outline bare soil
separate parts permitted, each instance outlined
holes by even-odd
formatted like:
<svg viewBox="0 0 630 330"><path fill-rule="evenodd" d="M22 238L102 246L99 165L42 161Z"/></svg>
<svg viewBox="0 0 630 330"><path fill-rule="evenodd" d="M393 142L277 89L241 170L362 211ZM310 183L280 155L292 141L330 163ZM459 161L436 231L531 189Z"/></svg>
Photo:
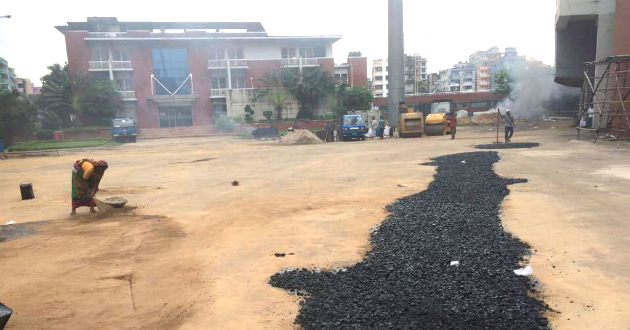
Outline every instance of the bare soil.
<svg viewBox="0 0 630 330"><path fill-rule="evenodd" d="M35 233L0 242L0 300L15 311L7 329L295 329L293 322L300 300L267 284L269 277L285 267L342 267L359 261L367 250L368 231L387 215L383 207L400 197L424 190L431 180L435 168L417 165L435 156L475 150L472 145L494 141L496 133L484 127L459 128L456 141L444 136L281 147L275 142L259 142L229 138L199 138L148 140L108 150L66 151L57 156L0 160L0 225L12 219L19 223L49 220L35 226ZM531 129L516 132L513 142L540 142L540 148L501 150L502 160L495 166L499 175L530 179L528 184L514 185L502 208L504 227L534 247L535 253L530 261L548 303L561 314L549 315L556 329L621 329L630 327L630 253L628 242L630 203L623 202L628 199L630 147L627 143L597 143L573 140L574 132L563 128ZM129 200L127 207L104 215L90 215L87 209L79 209L79 215L70 218L70 183L72 162L83 157L107 160L110 166L102 182L98 198L121 196ZM19 182L32 181L37 199L20 201Z"/></svg>

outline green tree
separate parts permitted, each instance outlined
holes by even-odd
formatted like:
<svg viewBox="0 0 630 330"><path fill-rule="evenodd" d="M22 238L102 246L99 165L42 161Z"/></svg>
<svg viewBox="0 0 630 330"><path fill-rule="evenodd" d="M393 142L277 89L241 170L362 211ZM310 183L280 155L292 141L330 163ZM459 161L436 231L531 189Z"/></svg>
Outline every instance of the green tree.
<svg viewBox="0 0 630 330"><path fill-rule="evenodd" d="M262 96L268 96L273 104L274 108L275 116L278 121L282 121L282 114L285 107L286 96L285 94L283 74L280 71L275 70L265 73L263 77L259 79L260 83L266 88L260 90L259 95Z"/></svg>
<svg viewBox="0 0 630 330"><path fill-rule="evenodd" d="M511 87L512 79L508 71L499 71L499 72L495 74L493 78L494 80L495 85L494 92L497 93L506 94L510 94L511 91Z"/></svg>
<svg viewBox="0 0 630 330"><path fill-rule="evenodd" d="M360 51L350 51L348 55L348 57L360 57L362 56L362 52Z"/></svg>
<svg viewBox="0 0 630 330"><path fill-rule="evenodd" d="M335 87L335 83L334 79L330 73L324 70L319 67L315 67L304 71L302 75L294 71L285 71L289 74L283 74L283 84L288 88L291 93L300 103L300 109L297 115L297 119L312 119L314 115L314 111L321 101L333 92Z"/></svg>
<svg viewBox="0 0 630 330"><path fill-rule="evenodd" d="M74 76L70 75L67 64L62 67L58 63L48 67L51 72L42 78L43 85L42 90L42 103L44 112L54 112L61 119L63 127L68 127L72 125L72 118L77 117L85 124L101 124L110 119L122 106L122 100L120 96L116 91L116 87L113 81L97 79L89 79L85 76L76 75Z"/></svg>
<svg viewBox="0 0 630 330"><path fill-rule="evenodd" d="M418 93L428 93L430 92L428 84L424 81L419 81L417 85L417 89Z"/></svg>
<svg viewBox="0 0 630 330"><path fill-rule="evenodd" d="M6 145L10 145L14 141L16 137L25 136L31 132L33 122L37 114L37 108L33 102L22 96L16 91L11 92L5 91L0 91L0 139L4 141Z"/></svg>
<svg viewBox="0 0 630 330"><path fill-rule="evenodd" d="M371 104L373 100L373 96L371 91L365 87L361 86L355 86L347 89L344 94L343 99L343 107L349 110L365 110L371 108Z"/></svg>
<svg viewBox="0 0 630 330"><path fill-rule="evenodd" d="M96 125L108 123L115 115L118 110L122 109L123 102L120 95L116 90L116 86L114 81L97 79L89 82L78 99L81 121L85 124Z"/></svg>

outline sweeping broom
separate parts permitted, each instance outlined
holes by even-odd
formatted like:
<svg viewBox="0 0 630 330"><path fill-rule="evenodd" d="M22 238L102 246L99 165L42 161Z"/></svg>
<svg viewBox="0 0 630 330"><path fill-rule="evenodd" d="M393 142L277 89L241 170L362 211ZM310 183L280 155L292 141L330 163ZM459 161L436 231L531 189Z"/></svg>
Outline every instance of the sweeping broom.
<svg viewBox="0 0 630 330"><path fill-rule="evenodd" d="M103 214L108 212L112 210L113 208L113 207L102 201L94 197L93 196L93 200L94 200L99 212L99 213Z"/></svg>

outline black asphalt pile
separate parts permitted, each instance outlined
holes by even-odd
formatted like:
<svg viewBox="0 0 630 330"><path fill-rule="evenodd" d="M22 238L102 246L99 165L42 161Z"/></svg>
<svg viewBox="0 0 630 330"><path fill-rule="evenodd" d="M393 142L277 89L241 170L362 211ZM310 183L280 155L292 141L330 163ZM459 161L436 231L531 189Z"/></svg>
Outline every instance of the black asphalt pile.
<svg viewBox="0 0 630 330"><path fill-rule="evenodd" d="M538 143L496 143L492 144L486 144L476 145L475 148L488 150L509 149L532 148L538 147L541 145Z"/></svg>
<svg viewBox="0 0 630 330"><path fill-rule="evenodd" d="M372 248L363 261L346 269L326 271L304 269L283 271L272 276L270 285L289 290L292 294L304 296L296 321L304 330L326 329L343 330L347 329L366 330L407 329L412 330L468 329L525 330L550 329L544 315L547 310L546 305L535 297L533 279L515 275L513 271L522 267L520 263L529 252L529 246L504 230L499 217L501 202L508 193L507 185L526 181L499 177L493 170L493 164L500 159L495 151L457 154L435 158L433 163L438 166L435 178L426 191L400 199L388 207L391 214L370 236Z"/></svg>

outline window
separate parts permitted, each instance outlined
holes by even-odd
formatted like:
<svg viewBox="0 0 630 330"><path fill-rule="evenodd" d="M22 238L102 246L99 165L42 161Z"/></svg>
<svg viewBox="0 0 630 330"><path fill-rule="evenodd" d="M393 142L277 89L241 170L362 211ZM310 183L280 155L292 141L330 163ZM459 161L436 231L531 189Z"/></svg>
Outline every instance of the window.
<svg viewBox="0 0 630 330"><path fill-rule="evenodd" d="M212 77L212 89L226 89L228 88L227 84L227 80L226 77Z"/></svg>
<svg viewBox="0 0 630 330"><path fill-rule="evenodd" d="M210 55L210 59L213 60L220 60L225 58L225 52L223 48L218 47L216 48L211 49Z"/></svg>
<svg viewBox="0 0 630 330"><path fill-rule="evenodd" d="M380 67L375 67L375 71L378 72L382 72L383 70L382 69L384 68Z"/></svg>
<svg viewBox="0 0 630 330"><path fill-rule="evenodd" d="M169 95L173 94L182 95L191 95L191 87L190 80L188 80L189 72L186 49L170 48L156 48L152 50L152 54L155 77L161 84L154 84L155 91L155 95Z"/></svg>
<svg viewBox="0 0 630 330"><path fill-rule="evenodd" d="M171 107L158 107L159 112L160 128L176 127L192 127L192 108L189 106L173 106Z"/></svg>
<svg viewBox="0 0 630 330"><path fill-rule="evenodd" d="M285 48L287 47L283 48L282 49L281 57L285 59L288 58L294 58L296 53L295 50L295 48Z"/></svg>
<svg viewBox="0 0 630 330"><path fill-rule="evenodd" d="M383 76L375 76L375 80L378 81L382 81L383 80Z"/></svg>
<svg viewBox="0 0 630 330"><path fill-rule="evenodd" d="M313 47L300 47L299 50L299 57L304 58L314 58L315 56L315 48Z"/></svg>
<svg viewBox="0 0 630 330"><path fill-rule="evenodd" d="M242 48L230 48L226 51L228 51L228 58L231 59L243 59L244 57Z"/></svg>
<svg viewBox="0 0 630 330"><path fill-rule="evenodd" d="M126 50L122 50L118 49L113 51L113 56L112 61L129 61L129 56L127 51Z"/></svg>
<svg viewBox="0 0 630 330"><path fill-rule="evenodd" d="M246 85L246 83L245 76L232 76L231 79L232 89L243 89L247 88Z"/></svg>
<svg viewBox="0 0 630 330"><path fill-rule="evenodd" d="M132 79L130 78L117 78L116 81L117 90L120 91L133 91Z"/></svg>
<svg viewBox="0 0 630 330"><path fill-rule="evenodd" d="M108 50L100 48L96 48L91 50L91 60L94 61L108 61L109 56L108 55Z"/></svg>

